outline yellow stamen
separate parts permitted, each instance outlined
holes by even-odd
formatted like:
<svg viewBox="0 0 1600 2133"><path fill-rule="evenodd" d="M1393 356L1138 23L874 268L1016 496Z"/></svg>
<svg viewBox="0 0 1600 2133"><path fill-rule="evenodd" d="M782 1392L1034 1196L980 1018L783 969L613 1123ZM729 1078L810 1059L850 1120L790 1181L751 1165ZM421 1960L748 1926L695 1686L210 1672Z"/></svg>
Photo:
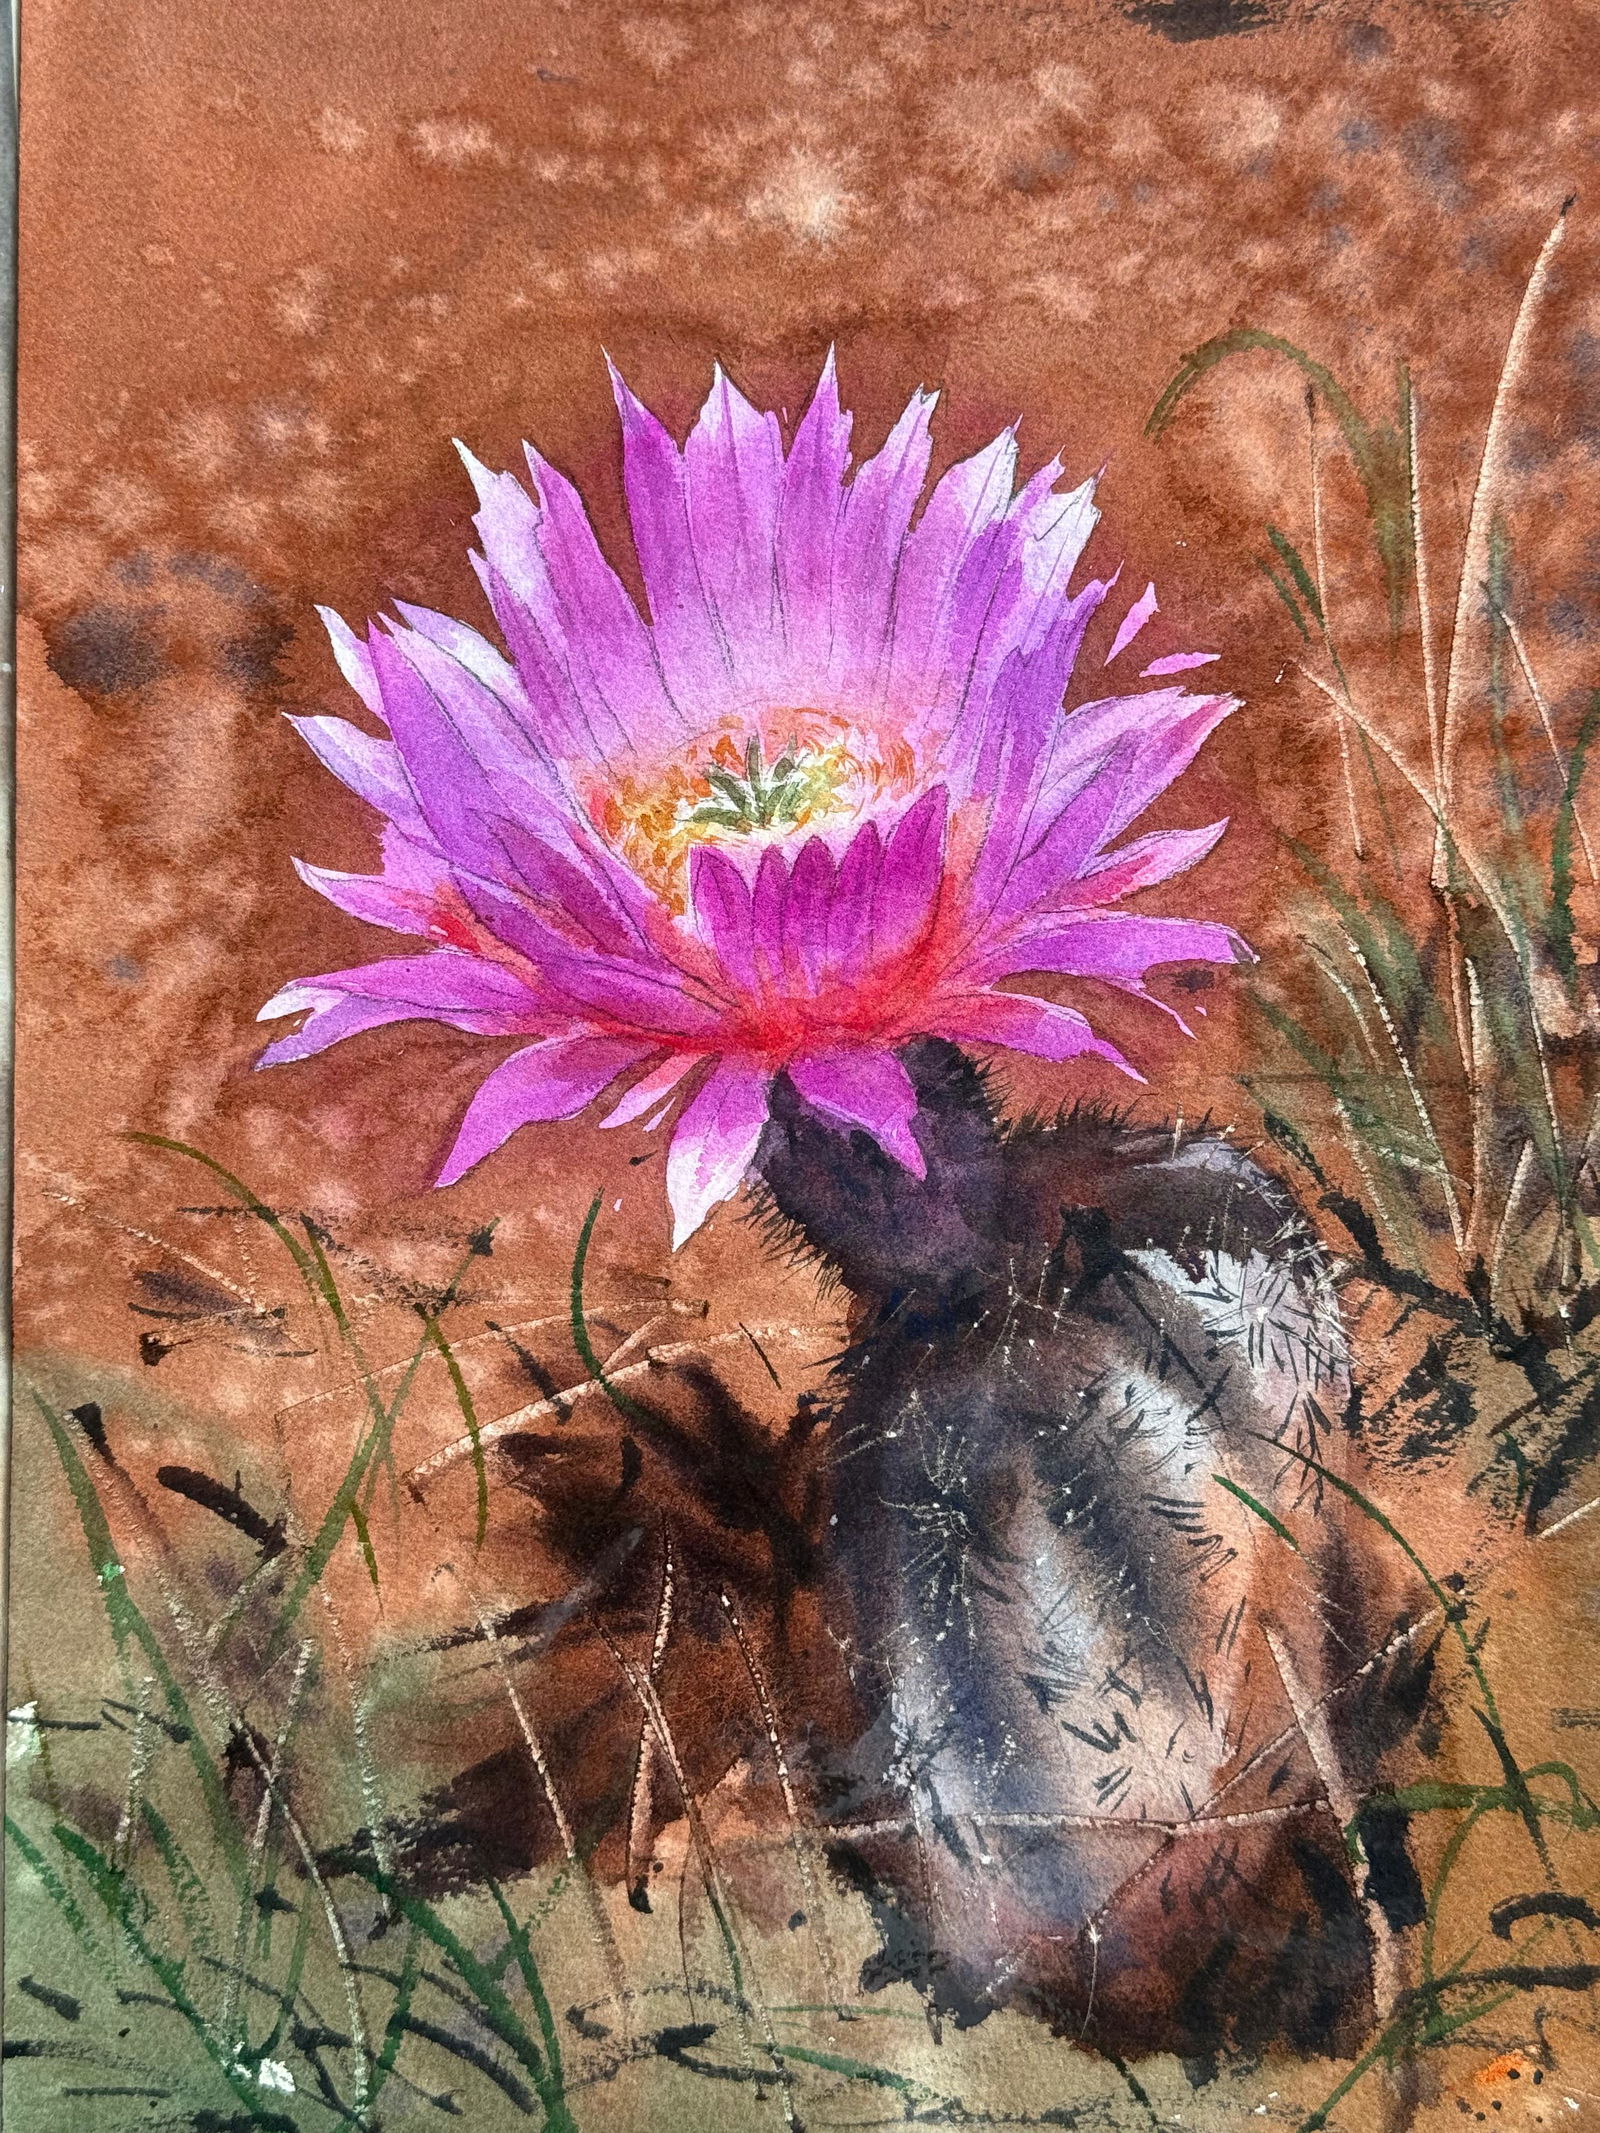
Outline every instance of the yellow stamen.
<svg viewBox="0 0 1600 2133"><path fill-rule="evenodd" d="M876 802L915 790L916 764L904 741L874 735L815 710L772 711L756 725L702 735L680 753L640 774L627 774L590 797L592 819L611 845L677 912L687 908L688 853L699 843L748 848L749 844L783 843L864 818Z"/></svg>

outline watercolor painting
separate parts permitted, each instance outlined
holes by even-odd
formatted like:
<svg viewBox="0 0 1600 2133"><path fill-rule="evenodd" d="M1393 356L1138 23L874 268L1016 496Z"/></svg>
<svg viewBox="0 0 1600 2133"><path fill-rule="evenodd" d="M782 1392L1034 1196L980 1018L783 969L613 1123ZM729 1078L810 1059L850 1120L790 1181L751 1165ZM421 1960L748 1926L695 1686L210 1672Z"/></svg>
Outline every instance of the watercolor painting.
<svg viewBox="0 0 1600 2133"><path fill-rule="evenodd" d="M203 9L41 0L22 30L15 1386L9 1475L4 2114L18 2132L535 2126L563 2133L884 2127L1408 2129L1582 2125L1600 2101L1600 297L1600 16L1573 0L1362 7L1263 0L506 6Z"/></svg>

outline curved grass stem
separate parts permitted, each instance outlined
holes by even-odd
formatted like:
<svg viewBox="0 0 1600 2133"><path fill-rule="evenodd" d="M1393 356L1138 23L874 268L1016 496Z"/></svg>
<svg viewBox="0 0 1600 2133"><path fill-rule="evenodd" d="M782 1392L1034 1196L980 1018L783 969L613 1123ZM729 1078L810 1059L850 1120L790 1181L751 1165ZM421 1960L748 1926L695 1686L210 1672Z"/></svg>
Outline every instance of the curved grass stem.
<svg viewBox="0 0 1600 2133"><path fill-rule="evenodd" d="M1452 803L1466 680L1466 652L1474 604L1486 575L1492 519L1504 475L1506 416L1524 371L1537 313L1547 285L1554 257L1563 239L1574 196L1564 201L1537 257L1520 302L1497 385L1470 510L1447 666L1440 754L1440 805L1447 813Z"/></svg>

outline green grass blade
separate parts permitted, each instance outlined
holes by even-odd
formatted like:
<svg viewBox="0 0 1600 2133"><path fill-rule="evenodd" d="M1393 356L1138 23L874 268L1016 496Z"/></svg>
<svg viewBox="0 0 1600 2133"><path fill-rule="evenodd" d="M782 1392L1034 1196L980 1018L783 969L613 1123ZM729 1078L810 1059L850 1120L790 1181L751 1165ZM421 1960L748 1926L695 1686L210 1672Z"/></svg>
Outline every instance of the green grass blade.
<svg viewBox="0 0 1600 2133"><path fill-rule="evenodd" d="M854 2080L890 2090L907 2098L908 2103L930 2105L937 2111L945 2101L938 2092L902 2073L853 2058L796 2044L780 2043L777 2048L782 2057Z"/></svg>
<svg viewBox="0 0 1600 2133"><path fill-rule="evenodd" d="M1426 976L1413 935L1396 906L1372 886L1361 892L1354 891L1310 848L1295 838L1284 838L1284 844L1323 897L1342 928L1361 950L1381 987L1390 1010L1404 1027L1414 1026L1428 1043L1447 1042L1448 1030L1435 993Z"/></svg>
<svg viewBox="0 0 1600 2133"><path fill-rule="evenodd" d="M1575 839L1577 801L1595 738L1600 729L1600 690L1591 696L1568 767L1568 771L1552 831L1550 905L1547 934L1553 957L1570 986L1576 984L1578 969L1574 948L1575 926L1572 905L1574 878L1573 850Z"/></svg>
<svg viewBox="0 0 1600 2133"><path fill-rule="evenodd" d="M486 1537L489 1508L488 1474L480 1426L472 1397L454 1350L434 1318L428 1321L428 1337L443 1360L470 1440L477 1495L476 1546L481 1550Z"/></svg>
<svg viewBox="0 0 1600 2133"><path fill-rule="evenodd" d="M130 1131L124 1137L137 1143L181 1155L205 1168L230 1191L241 1205L264 1223L283 1246L315 1294L319 1292L313 1259L294 1238L282 1219L241 1180L213 1158L189 1144L173 1138L145 1131Z"/></svg>
<svg viewBox="0 0 1600 2133"><path fill-rule="evenodd" d="M593 1347L584 1311L583 1288L587 1256L602 1204L603 1194L596 1192L581 1230L575 1254L571 1280L571 1321L574 1346L590 1377L625 1419L650 1424L651 1418L647 1411L611 1382Z"/></svg>
<svg viewBox="0 0 1600 2133"><path fill-rule="evenodd" d="M1352 1126L1384 1161L1419 1173L1434 1174L1438 1168L1434 1151L1422 1138L1376 1107L1358 1084L1386 1086L1389 1079L1398 1080L1400 1076L1380 1077L1370 1071L1354 1076L1300 1022L1265 994L1255 998L1256 1009L1280 1037L1286 1040L1343 1109Z"/></svg>
<svg viewBox="0 0 1600 2133"><path fill-rule="evenodd" d="M110 1862L89 1839L62 1823L53 1831L57 1842L78 1864L127 1945L135 1952L161 1984L173 2006L193 2030L206 2054L243 2106L252 2124L296 2133L293 2121L262 2106L255 2084L230 2060L188 1991L183 1960L167 1955L148 1938L138 1893L123 1871Z"/></svg>
<svg viewBox="0 0 1600 2133"><path fill-rule="evenodd" d="M141 1803L142 1818L161 1858L192 1945L202 1952L215 1952L216 1941L211 1914L211 1898L205 1880L153 1802L146 1798Z"/></svg>
<svg viewBox="0 0 1600 2133"><path fill-rule="evenodd" d="M101 1954L93 1929L71 1889L45 1856L8 1813L3 1821L6 1835L39 1880L76 1935L97 1954Z"/></svg>
<svg viewBox="0 0 1600 2133"><path fill-rule="evenodd" d="M1290 1529L1274 1513L1247 1491L1224 1474L1216 1473L1211 1477L1215 1482L1232 1495L1265 1524L1297 1554L1302 1552Z"/></svg>
<svg viewBox="0 0 1600 2133"><path fill-rule="evenodd" d="M349 1509L349 1520L355 1531L374 1591L381 1591L381 1581L367 1517L358 1496L351 1503Z"/></svg>
<svg viewBox="0 0 1600 2133"><path fill-rule="evenodd" d="M382 2043L374 2064L369 2100L375 2105L395 2067L406 2032L416 1986L421 1972L420 1935L418 1928L413 1924L409 1930L393 2001L387 2021Z"/></svg>
<svg viewBox="0 0 1600 2133"><path fill-rule="evenodd" d="M157 1637L129 1591L125 1568L110 1531L103 1505L65 1424L36 1388L32 1388L34 1399L49 1428L74 1501L118 1655L134 1644L143 1654L160 1687L194 1765L215 1834L235 1880L242 1889L249 1876L245 1850L216 1766L187 1698Z"/></svg>
<svg viewBox="0 0 1600 2133"><path fill-rule="evenodd" d="M1269 540L1288 569L1302 600L1321 630L1326 631L1326 622L1316 585L1297 548L1276 526L1269 524L1267 530Z"/></svg>
<svg viewBox="0 0 1600 2133"><path fill-rule="evenodd" d="M1264 559L1258 556L1255 560L1258 568L1267 579L1287 611L1302 640L1309 644L1311 633L1299 603L1289 585Z"/></svg>
<svg viewBox="0 0 1600 2133"><path fill-rule="evenodd" d="M1250 326L1239 326L1214 337L1185 354L1146 421L1146 435L1156 438L1169 426L1183 400L1215 367L1237 355L1258 351L1279 355L1297 368L1333 416L1361 481L1389 604L1391 629L1398 632L1414 565L1414 556L1407 458L1407 429L1369 423L1331 372L1287 338Z"/></svg>
<svg viewBox="0 0 1600 2133"><path fill-rule="evenodd" d="M442 1294L438 1308L425 1316L423 1332L406 1366L392 1401L386 1405L372 1393L373 1420L359 1441L340 1484L317 1529L265 1645L263 1664L269 1664L281 1651L306 1598L319 1582L349 1523L355 1526L373 1583L378 1584L378 1568L361 1504L361 1489L367 1477L387 1455L393 1431L423 1360L435 1343L433 1330L442 1311L454 1301L458 1283L478 1251L474 1244L462 1258Z"/></svg>
<svg viewBox="0 0 1600 2133"><path fill-rule="evenodd" d="M491 1881L488 1887L508 1932L510 1949L536 2014L546 2058L558 2084L563 2080L560 2039L553 2012L537 1965L532 1957L528 1928L518 1923L498 1883Z"/></svg>
<svg viewBox="0 0 1600 2133"><path fill-rule="evenodd" d="M482 2022L509 2047L530 2078L543 2106L549 2133L578 2133L566 2099L561 2062L548 2059L521 2020L490 1965L479 1959L426 1901L410 1892L393 1876L364 1861L352 1866L412 1925L444 1955L473 1996Z"/></svg>

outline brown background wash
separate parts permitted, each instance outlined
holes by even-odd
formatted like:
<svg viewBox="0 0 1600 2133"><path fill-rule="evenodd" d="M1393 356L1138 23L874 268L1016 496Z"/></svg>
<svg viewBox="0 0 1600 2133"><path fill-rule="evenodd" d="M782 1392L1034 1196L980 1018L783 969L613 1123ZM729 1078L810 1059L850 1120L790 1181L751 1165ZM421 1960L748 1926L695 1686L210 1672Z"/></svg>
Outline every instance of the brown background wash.
<svg viewBox="0 0 1600 2133"><path fill-rule="evenodd" d="M91 1186L147 1163L111 1137L125 1125L192 1135L279 1197L361 1207L421 1193L490 1050L414 1025L256 1079L254 1009L285 978L404 947L333 912L295 881L289 855L366 865L366 813L311 760L278 713L347 705L311 604L361 618L398 594L482 619L466 558L470 494L450 437L503 466L528 435L581 483L618 556L618 447L600 350L681 426L720 358L755 398L797 411L830 341L868 443L921 380L944 387L940 460L962 455L1016 416L1030 463L1060 445L1075 476L1109 461L1097 559L1158 580L1172 646L1212 648L1247 705L1160 812L1165 821L1237 820L1215 858L1173 901L1234 919L1271 955L1287 882L1268 825L1336 839L1334 739L1312 690L1282 669L1298 643L1251 558L1268 515L1306 539L1305 425L1294 380L1262 359L1218 378L1156 445L1140 430L1181 351L1232 322L1263 324L1307 346L1375 406L1402 356L1417 370L1438 553L1451 548L1519 287L1560 198L1600 181L1596 12L1570 4L1369 16L1336 6L1213 40L1175 41L1106 10L990 6L412 7L119 7L41 0L27 26L22 336L21 1225L24 1339L66 1271L59 1209L38 1186L61 1168ZM1593 679L1599 558L1584 535L1584 485L1600 449L1600 220L1579 203L1514 442L1540 493L1521 550L1551 695ZM618 1150L586 1130L528 1135L448 1202L451 1219L540 1196L568 1217ZM1113 1016L1171 1096L1239 1112L1222 1002L1207 1043L1173 1043L1159 1015ZM632 1214L653 1252L665 1235L654 1171ZM1017 1069L1028 1095L1069 1093L1082 1077ZM1355 515L1334 468L1329 520Z"/></svg>

